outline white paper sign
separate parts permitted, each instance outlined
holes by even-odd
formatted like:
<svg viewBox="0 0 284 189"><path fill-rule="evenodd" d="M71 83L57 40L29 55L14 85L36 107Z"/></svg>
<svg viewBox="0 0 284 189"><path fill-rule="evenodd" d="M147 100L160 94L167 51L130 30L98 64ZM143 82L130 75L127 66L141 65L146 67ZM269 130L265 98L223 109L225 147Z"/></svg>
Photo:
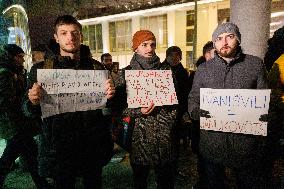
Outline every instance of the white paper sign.
<svg viewBox="0 0 284 189"><path fill-rule="evenodd" d="M63 113L70 112L93 110L101 108L105 106L107 100L104 87L108 76L107 70L83 70L61 69L37 69L37 80L41 85L43 89L43 93L42 98L40 104L41 105L42 117L43 118Z"/></svg>
<svg viewBox="0 0 284 189"><path fill-rule="evenodd" d="M178 104L178 102L173 82L172 74L171 70L125 70L125 77L127 88L127 102L129 108L148 107L152 102L156 106L160 106L167 105Z"/></svg>
<svg viewBox="0 0 284 189"><path fill-rule="evenodd" d="M260 116L268 113L270 98L270 90L237 89L218 89L200 88L200 108L209 112L211 117L211 118L200 117L200 127L201 129L217 131L226 132L259 135L267 136L267 122L259 121Z"/></svg>

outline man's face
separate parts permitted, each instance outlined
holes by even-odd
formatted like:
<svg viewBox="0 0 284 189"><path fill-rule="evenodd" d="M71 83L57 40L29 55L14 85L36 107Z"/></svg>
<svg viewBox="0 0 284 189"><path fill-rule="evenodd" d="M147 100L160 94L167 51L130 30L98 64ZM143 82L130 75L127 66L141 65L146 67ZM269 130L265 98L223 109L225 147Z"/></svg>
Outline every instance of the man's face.
<svg viewBox="0 0 284 189"><path fill-rule="evenodd" d="M103 59L102 64L103 62L103 65L107 68L105 69L112 70L113 64L112 60L112 56L105 56Z"/></svg>
<svg viewBox="0 0 284 189"><path fill-rule="evenodd" d="M62 56L68 56L69 54L73 54L79 51L81 43L82 35L78 26L74 24L66 25L68 24L62 24L64 25L59 25L55 34L54 35L55 38L57 43L59 43L60 48L60 52Z"/></svg>
<svg viewBox="0 0 284 189"><path fill-rule="evenodd" d="M23 66L23 64L25 61L24 56L26 55L23 53L19 53L21 54L17 54L14 58L16 64L20 66Z"/></svg>
<svg viewBox="0 0 284 189"><path fill-rule="evenodd" d="M208 61L214 58L214 55L215 49L211 49L211 50L206 52L204 56L206 60L207 61Z"/></svg>
<svg viewBox="0 0 284 189"><path fill-rule="evenodd" d="M178 52L171 52L169 56L167 57L167 61L171 66L175 66L179 64L181 60L180 53Z"/></svg>
<svg viewBox="0 0 284 189"><path fill-rule="evenodd" d="M237 50L237 48L239 45L239 44L235 35L231 33L224 33L220 35L219 35L216 40L215 43L215 47L217 52L221 57L228 58L232 58L234 57Z"/></svg>
<svg viewBox="0 0 284 189"><path fill-rule="evenodd" d="M156 42L152 40L147 40L149 41L145 41L140 44L135 51L135 52L141 56L142 56L146 58L152 57L155 53L156 46Z"/></svg>

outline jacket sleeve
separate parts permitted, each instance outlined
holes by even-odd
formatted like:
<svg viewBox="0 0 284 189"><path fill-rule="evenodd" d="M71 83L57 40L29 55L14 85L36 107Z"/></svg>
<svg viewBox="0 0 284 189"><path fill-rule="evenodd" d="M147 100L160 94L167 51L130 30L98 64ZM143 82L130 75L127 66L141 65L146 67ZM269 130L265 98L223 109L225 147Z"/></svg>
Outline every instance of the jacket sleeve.
<svg viewBox="0 0 284 189"><path fill-rule="evenodd" d="M202 75L204 71L204 69L200 67L202 66L200 65L198 70L196 72L194 76L192 88L189 94L188 99L188 113L190 114L191 118L195 120L199 120L200 119L199 115L200 109L200 88L202 88L202 82L203 78Z"/></svg>
<svg viewBox="0 0 284 189"><path fill-rule="evenodd" d="M25 116L34 118L41 115L40 105L33 105L29 99L28 96L28 90L32 88L33 84L37 82L37 66L39 65L33 65L28 75L27 82L27 91L24 97L22 108L25 115Z"/></svg>
<svg viewBox="0 0 284 189"><path fill-rule="evenodd" d="M8 100L12 98L13 94L12 90L13 82L13 78L11 77L11 73L7 70L2 69L2 71L0 71L0 107L5 107L4 103L7 103Z"/></svg>
<svg viewBox="0 0 284 189"><path fill-rule="evenodd" d="M260 64L258 72L257 87L257 89L267 89L268 87L267 72L264 64L261 60L260 63Z"/></svg>

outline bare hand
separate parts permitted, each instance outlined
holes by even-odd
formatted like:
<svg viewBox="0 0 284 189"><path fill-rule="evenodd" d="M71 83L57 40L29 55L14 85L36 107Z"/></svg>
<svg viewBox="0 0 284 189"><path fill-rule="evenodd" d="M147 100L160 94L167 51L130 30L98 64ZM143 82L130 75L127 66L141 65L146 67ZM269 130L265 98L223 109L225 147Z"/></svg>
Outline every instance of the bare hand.
<svg viewBox="0 0 284 189"><path fill-rule="evenodd" d="M106 82L105 89L107 97L107 99L111 99L114 95L115 91L115 88L111 79L108 79Z"/></svg>
<svg viewBox="0 0 284 189"><path fill-rule="evenodd" d="M29 88L28 97L29 99L33 105L38 105L40 102L41 95L42 91L42 87L37 83L34 83L32 88L30 90Z"/></svg>
<svg viewBox="0 0 284 189"><path fill-rule="evenodd" d="M151 103L149 107L142 107L141 109L141 113L144 115L149 115L154 109L155 108L154 103Z"/></svg>

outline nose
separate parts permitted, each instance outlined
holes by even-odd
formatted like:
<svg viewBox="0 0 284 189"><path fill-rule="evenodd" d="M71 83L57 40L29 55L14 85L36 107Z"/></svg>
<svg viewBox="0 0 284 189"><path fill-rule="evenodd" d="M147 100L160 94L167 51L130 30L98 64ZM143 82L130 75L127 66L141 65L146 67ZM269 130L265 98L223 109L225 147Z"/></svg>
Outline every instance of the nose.
<svg viewBox="0 0 284 189"><path fill-rule="evenodd" d="M227 38L225 36L222 40L222 42L223 46L228 44Z"/></svg>

